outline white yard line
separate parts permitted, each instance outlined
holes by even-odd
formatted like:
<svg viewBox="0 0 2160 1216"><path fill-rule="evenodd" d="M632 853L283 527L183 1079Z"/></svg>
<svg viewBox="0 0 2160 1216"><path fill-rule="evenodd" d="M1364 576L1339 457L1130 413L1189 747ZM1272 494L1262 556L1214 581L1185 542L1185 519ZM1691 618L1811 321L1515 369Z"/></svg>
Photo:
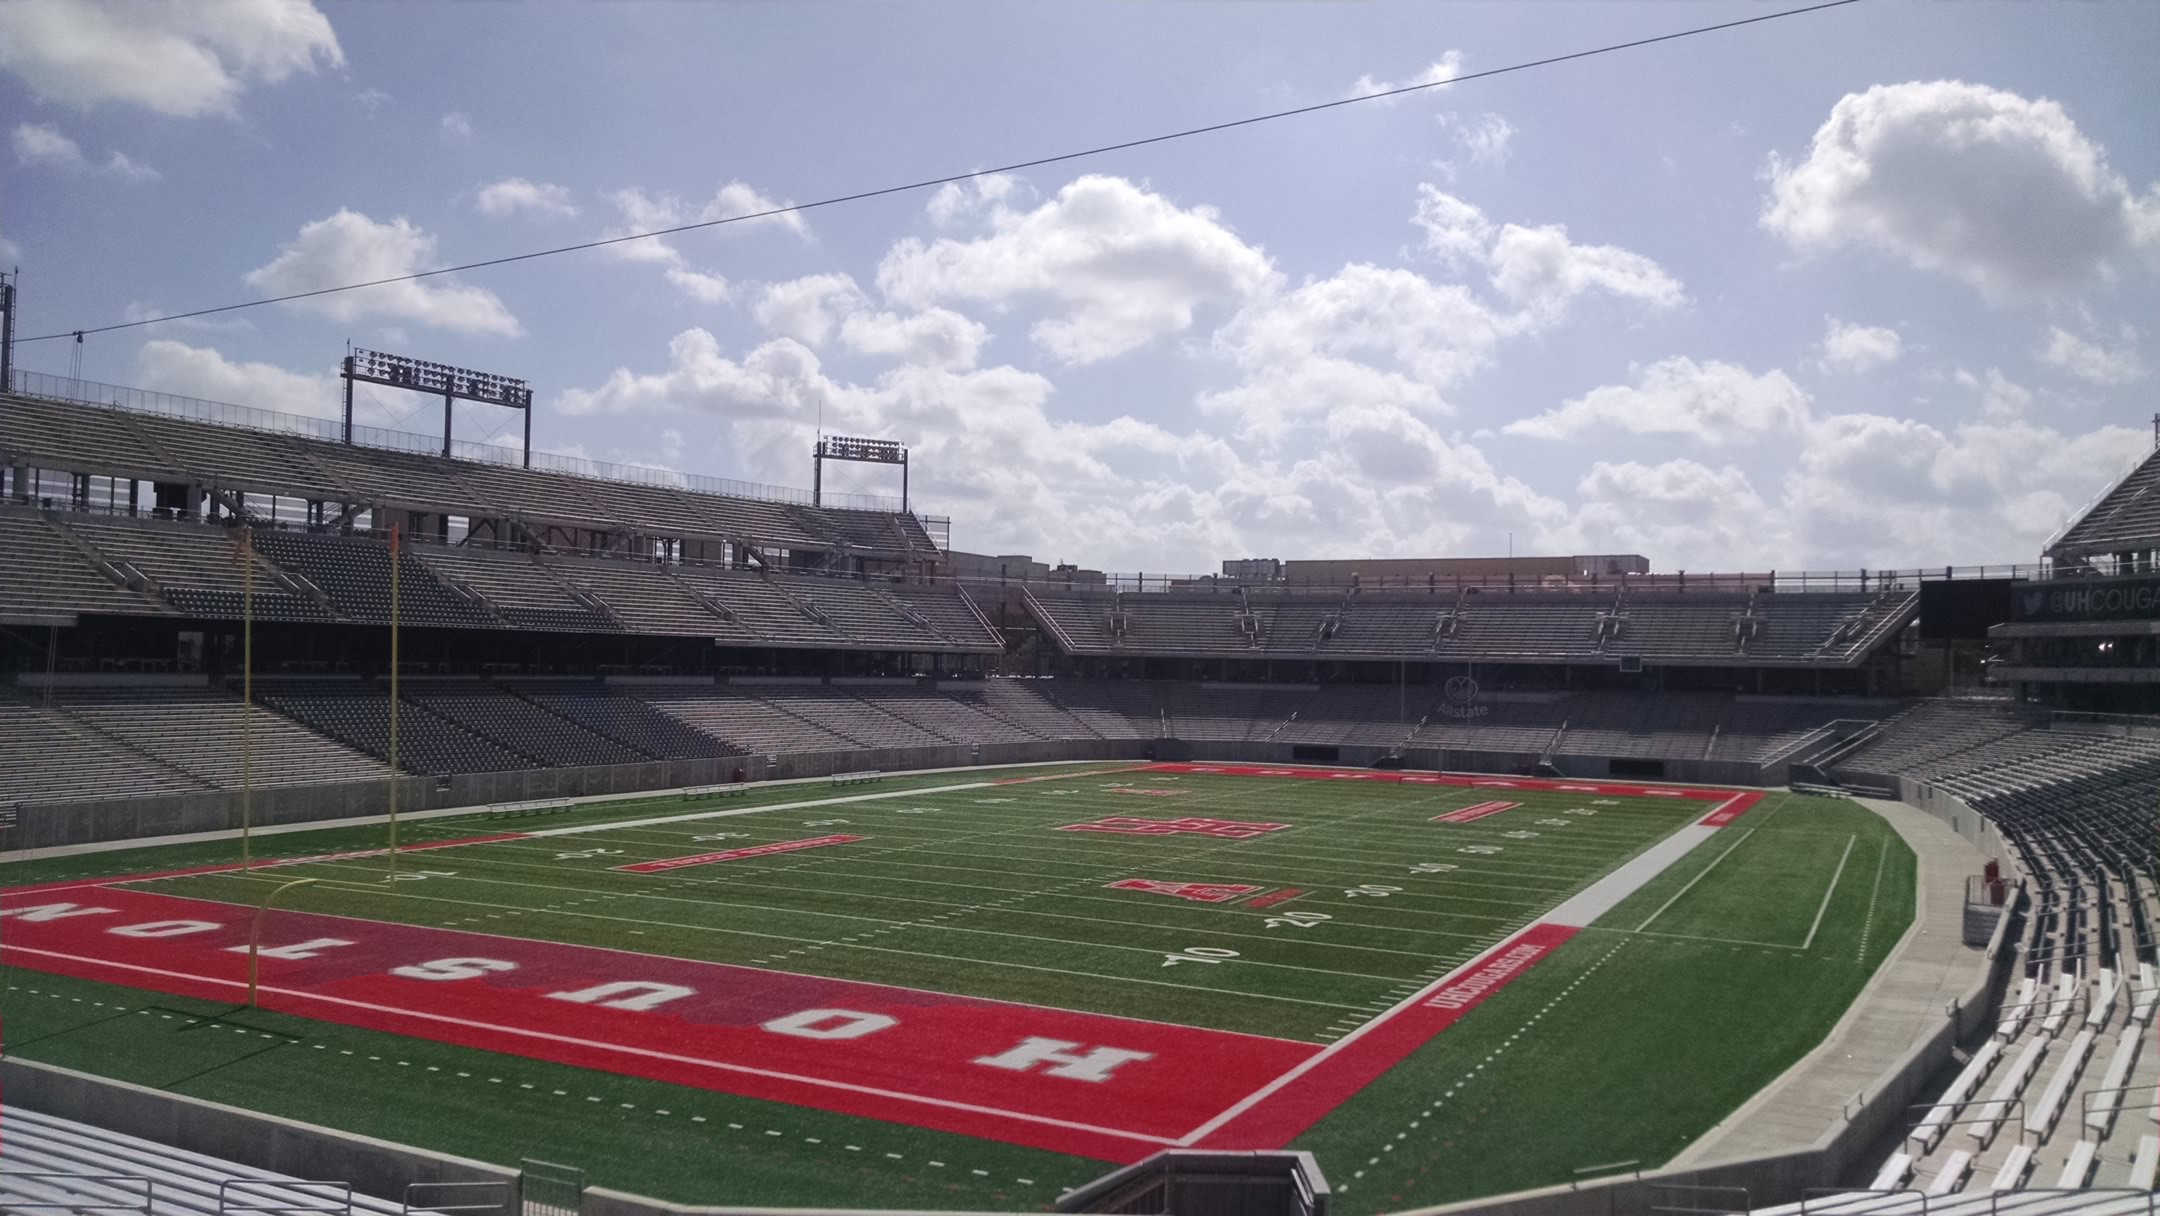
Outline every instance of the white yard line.
<svg viewBox="0 0 2160 1216"><path fill-rule="evenodd" d="M1829 886L1814 918L1809 932L1800 949L1804 952L1810 948L1841 878L1844 868L1857 841L1857 835L1853 834L1849 838Z"/></svg>
<svg viewBox="0 0 2160 1216"><path fill-rule="evenodd" d="M1642 932L1687 893L1751 836L1754 828L1745 832L1692 879L1632 931L1638 933Z"/></svg>

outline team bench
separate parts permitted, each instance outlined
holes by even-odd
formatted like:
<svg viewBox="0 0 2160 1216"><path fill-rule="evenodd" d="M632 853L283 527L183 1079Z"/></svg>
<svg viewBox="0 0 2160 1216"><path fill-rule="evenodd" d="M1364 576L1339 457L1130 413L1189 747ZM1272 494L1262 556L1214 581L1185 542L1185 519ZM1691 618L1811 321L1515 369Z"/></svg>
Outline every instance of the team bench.
<svg viewBox="0 0 2160 1216"><path fill-rule="evenodd" d="M831 778L831 785L836 786L867 784L880 782L885 778L881 770L865 770L853 772L834 773Z"/></svg>
<svg viewBox="0 0 2160 1216"><path fill-rule="evenodd" d="M681 800L741 796L747 794L749 787L747 783L739 782L724 783L687 787L681 789Z"/></svg>

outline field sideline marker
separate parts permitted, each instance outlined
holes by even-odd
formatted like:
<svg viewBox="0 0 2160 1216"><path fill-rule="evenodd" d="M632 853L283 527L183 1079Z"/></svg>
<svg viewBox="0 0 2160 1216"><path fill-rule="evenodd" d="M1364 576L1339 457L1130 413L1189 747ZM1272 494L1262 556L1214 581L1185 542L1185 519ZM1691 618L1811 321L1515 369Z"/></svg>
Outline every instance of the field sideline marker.
<svg viewBox="0 0 2160 1216"><path fill-rule="evenodd" d="M1857 834L1849 836L1847 845L1834 872L1832 880L1819 907L1807 936L1800 948L1803 952L1809 949L1840 881L1844 869L1857 840Z"/></svg>
<svg viewBox="0 0 2160 1216"><path fill-rule="evenodd" d="M1739 838L1669 899L1632 931L1638 933L1643 931L1682 897L1696 884L1751 836L1755 828L1741 834Z"/></svg>

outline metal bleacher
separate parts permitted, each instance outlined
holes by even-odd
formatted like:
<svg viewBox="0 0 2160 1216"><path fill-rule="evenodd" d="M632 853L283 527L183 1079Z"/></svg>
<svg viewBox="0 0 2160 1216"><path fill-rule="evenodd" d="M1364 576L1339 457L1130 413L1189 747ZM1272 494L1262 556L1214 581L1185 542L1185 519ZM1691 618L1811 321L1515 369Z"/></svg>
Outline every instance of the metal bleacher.
<svg viewBox="0 0 2160 1216"><path fill-rule="evenodd" d="M148 1216L218 1216L235 1211L337 1214L344 1216L406 1216L409 1206L355 1192L344 1183L309 1181L179 1149L89 1125L9 1106L0 1109L7 1133L0 1140L0 1212L43 1214L136 1212Z"/></svg>

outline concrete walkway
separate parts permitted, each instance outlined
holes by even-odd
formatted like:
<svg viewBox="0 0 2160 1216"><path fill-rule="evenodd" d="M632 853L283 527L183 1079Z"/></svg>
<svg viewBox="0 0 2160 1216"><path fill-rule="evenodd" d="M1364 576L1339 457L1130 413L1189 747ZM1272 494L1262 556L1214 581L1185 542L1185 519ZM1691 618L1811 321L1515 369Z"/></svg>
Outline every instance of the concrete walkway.
<svg viewBox="0 0 2160 1216"><path fill-rule="evenodd" d="M1687 1168L1795 1150L1813 1143L1841 1119L1843 1109L1857 1095L1870 1091L1885 1070L1940 1026L1948 1005L1972 987L1985 970L1984 949L1960 944L1966 878L1983 867L1986 857L1938 819L1901 803L1864 799L1859 802L1884 817L1914 851L1917 861L1915 919L1910 929L1824 1043L1674 1159L1668 1168Z"/></svg>

